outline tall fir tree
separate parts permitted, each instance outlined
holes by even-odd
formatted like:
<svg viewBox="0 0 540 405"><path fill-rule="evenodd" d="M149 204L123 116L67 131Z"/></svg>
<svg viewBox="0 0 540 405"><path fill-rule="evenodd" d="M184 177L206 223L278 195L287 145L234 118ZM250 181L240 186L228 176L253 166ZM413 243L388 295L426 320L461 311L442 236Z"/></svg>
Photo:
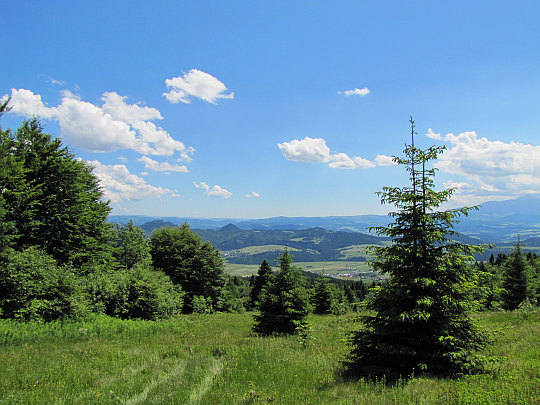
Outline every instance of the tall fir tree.
<svg viewBox="0 0 540 405"><path fill-rule="evenodd" d="M437 211L438 207L452 196L453 190L436 191L433 179L437 170L426 165L444 151L444 147L433 147L423 150L414 146L415 125L411 117L412 144L406 146L404 158L393 157L395 162L406 167L409 173L411 185L406 187L385 187L378 193L383 203L393 204L398 210L389 214L395 220L386 227L372 228L379 234L393 238L392 246L372 247L375 259L371 262L375 269L390 276L388 280L374 290L374 294L367 304L368 314L361 317L365 328L354 333L351 340L353 348L347 362L348 371L360 376L377 379L384 378L389 381L421 373L450 376L475 370L482 365L475 353L487 344L487 336L480 331L467 313L476 308L472 294L478 276L467 263L474 253L482 251L481 247L457 243L451 239L454 234L453 227L460 215L467 215L474 207Z"/></svg>

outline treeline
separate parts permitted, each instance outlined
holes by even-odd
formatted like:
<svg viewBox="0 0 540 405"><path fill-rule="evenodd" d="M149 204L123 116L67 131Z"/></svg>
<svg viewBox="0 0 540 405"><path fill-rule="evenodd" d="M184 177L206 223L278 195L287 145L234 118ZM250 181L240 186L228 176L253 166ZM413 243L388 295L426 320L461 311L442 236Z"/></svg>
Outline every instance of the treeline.
<svg viewBox="0 0 540 405"><path fill-rule="evenodd" d="M185 224L179 227L158 229L149 237L132 222L122 226L107 223L110 206L102 200L102 192L90 166L71 153L60 141L45 133L37 119L24 122L16 131L0 129L0 317L24 320L50 321L64 318L83 317L91 313L102 313L121 318L160 319L180 313L251 310L256 306L251 293L257 277L246 278L232 277L224 273L224 263L218 250L195 233ZM366 296L367 288L363 283L336 286L332 298L344 308L352 307ZM8 109L7 102L1 106L0 114Z"/></svg>
<svg viewBox="0 0 540 405"><path fill-rule="evenodd" d="M489 260L475 263L474 268L482 275L481 284L484 293L481 301L483 309L496 309L513 310L523 305L538 305L540 298L540 257L535 253L530 252L524 253L519 239L517 244L509 255L499 253L496 257L491 253Z"/></svg>

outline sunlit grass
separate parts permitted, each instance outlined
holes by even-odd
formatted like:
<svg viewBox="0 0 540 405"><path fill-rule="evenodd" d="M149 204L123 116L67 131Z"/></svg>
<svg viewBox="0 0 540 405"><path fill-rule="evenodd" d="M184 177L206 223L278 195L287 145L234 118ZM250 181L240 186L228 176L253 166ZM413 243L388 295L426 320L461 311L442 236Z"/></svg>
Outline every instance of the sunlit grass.
<svg viewBox="0 0 540 405"><path fill-rule="evenodd" d="M265 404L484 404L535 404L539 400L540 372L540 313L537 309L510 313L494 312L477 315L481 325L496 333L495 343L485 354L501 357L501 362L492 365L490 373L453 379L417 378L392 386L361 381L344 381L340 375L340 362L349 351L346 341L349 332L358 327L354 315L334 316L310 316L312 339L302 341L296 337L256 337L251 332L251 314L217 314L202 316L182 316L172 320L155 322L128 321L99 317L86 321L50 324L20 324L0 320L0 403L71 404L83 403L102 404Z"/></svg>

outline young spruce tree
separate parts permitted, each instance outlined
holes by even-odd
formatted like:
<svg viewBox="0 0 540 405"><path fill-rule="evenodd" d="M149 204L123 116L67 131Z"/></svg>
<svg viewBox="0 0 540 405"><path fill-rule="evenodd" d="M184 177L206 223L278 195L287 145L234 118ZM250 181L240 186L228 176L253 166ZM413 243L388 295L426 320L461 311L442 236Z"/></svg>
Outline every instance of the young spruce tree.
<svg viewBox="0 0 540 405"><path fill-rule="evenodd" d="M452 376L477 370L482 365L475 352L487 344L487 336L479 331L467 314L476 307L471 295L477 275L467 263L474 253L482 251L482 247L461 244L452 240L453 227L460 215L467 215L474 207L437 211L438 207L452 196L453 188L436 192L433 179L436 169L427 167L428 162L438 157L445 147L431 147L425 150L414 147L414 122L411 117L412 145L406 145L404 158L394 158L395 162L406 167L410 175L411 186L405 187L385 187L378 193L383 203L393 204L399 211L388 214L395 220L386 227L374 227L376 233L393 238L393 245L373 248L375 258L372 262L373 268L389 275L387 282L374 289L374 295L367 304L368 314L362 317L365 328L354 333L351 340L353 348L348 358L348 371L358 376L389 381L422 373L438 376Z"/></svg>
<svg viewBox="0 0 540 405"><path fill-rule="evenodd" d="M309 312L310 307L309 302L309 295L305 285L305 277L302 276L298 268L292 266L292 257L286 249L278 259L279 263L279 271L269 280L260 293L258 307L260 314L254 316L255 320L255 324L253 328L255 332L262 335L281 334L293 334L297 332L297 328L305 325L305 318Z"/></svg>
<svg viewBox="0 0 540 405"><path fill-rule="evenodd" d="M255 279L250 294L251 304L254 308L259 300L260 294L262 290L268 283L271 279L273 274L272 269L270 265L265 258L258 269L258 273Z"/></svg>
<svg viewBox="0 0 540 405"><path fill-rule="evenodd" d="M521 249L521 244L518 236L518 241L514 249L504 263L503 272L503 280L502 285L503 289L502 298L502 305L505 310L515 310L524 302L528 301L532 303L536 302L533 270Z"/></svg>

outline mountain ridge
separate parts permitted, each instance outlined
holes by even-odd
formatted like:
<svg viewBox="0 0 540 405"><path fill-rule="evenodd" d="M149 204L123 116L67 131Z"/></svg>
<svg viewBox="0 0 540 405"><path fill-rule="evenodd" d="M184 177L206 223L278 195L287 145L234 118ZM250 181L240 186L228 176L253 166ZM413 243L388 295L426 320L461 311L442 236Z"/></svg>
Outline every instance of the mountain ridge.
<svg viewBox="0 0 540 405"><path fill-rule="evenodd" d="M369 227L376 226L385 226L393 220L387 215L379 215L368 214L352 216L300 217L288 217L282 216L259 219L215 218L169 217L162 216L111 215L109 221L124 224L131 219L139 226L158 220L174 225L179 225L186 221L193 229L212 230L217 230L231 224L241 230L298 230L321 227L327 230L336 231L369 233ZM484 242L500 244L516 243L518 233L523 240L530 238L540 237L540 197L530 196L513 200L485 202L478 211L474 211L465 217L461 217L455 228L457 232Z"/></svg>

